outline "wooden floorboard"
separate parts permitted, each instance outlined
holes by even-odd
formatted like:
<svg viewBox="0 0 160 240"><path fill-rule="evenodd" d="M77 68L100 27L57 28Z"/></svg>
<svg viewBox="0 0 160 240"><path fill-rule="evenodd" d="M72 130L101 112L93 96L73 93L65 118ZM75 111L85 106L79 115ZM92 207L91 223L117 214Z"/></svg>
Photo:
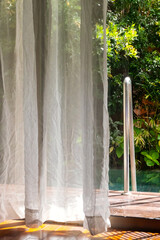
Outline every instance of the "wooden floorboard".
<svg viewBox="0 0 160 240"><path fill-rule="evenodd" d="M60 224L52 222L48 222L40 227L36 229L29 229L24 225L24 221L12 220L4 222L0 224L0 240L54 240L67 240L71 239L71 240L104 239L160 239L160 193L153 193L133 192L129 195L123 195L121 191L109 191L110 210L111 216L112 229L108 229L108 232L94 236L91 236L87 230L83 229L82 224L75 223L73 224ZM117 230L113 230L114 227Z"/></svg>
<svg viewBox="0 0 160 240"><path fill-rule="evenodd" d="M24 224L24 221L19 221L13 220L15 221L8 221L0 224L0 240L84 240L95 239L99 240L108 239L118 240L119 239L123 240L132 239L160 239L160 234L158 233L143 232L133 231L118 231L111 229L110 228L108 232L101 234L99 234L95 236L91 236L88 231L84 229L80 226L70 225L49 224L44 224L40 227L36 229L31 229L27 228Z"/></svg>
<svg viewBox="0 0 160 240"><path fill-rule="evenodd" d="M110 211L111 215L116 216L132 217L151 218L156 219L160 219L160 193L153 193L135 192L131 192L130 195L125 195L121 194L124 192L120 191L110 191L109 194L110 207Z"/></svg>

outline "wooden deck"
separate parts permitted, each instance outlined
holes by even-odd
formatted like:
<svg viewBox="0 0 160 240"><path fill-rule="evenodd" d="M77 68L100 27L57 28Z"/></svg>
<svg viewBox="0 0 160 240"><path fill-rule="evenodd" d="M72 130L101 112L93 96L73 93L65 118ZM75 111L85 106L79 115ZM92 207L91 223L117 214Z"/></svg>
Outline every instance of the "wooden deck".
<svg viewBox="0 0 160 240"><path fill-rule="evenodd" d="M131 231L118 231L111 229L107 232L102 234L99 234L95 236L91 236L87 230L83 229L83 227L74 225L70 225L48 224L44 224L40 227L36 229L29 229L24 225L24 221L8 221L1 224L0 225L0 239L3 240L85 240L94 239L98 240L109 239L117 240L119 239L123 240L140 239L160 239L160 234L158 233L145 232Z"/></svg>
<svg viewBox="0 0 160 240"><path fill-rule="evenodd" d="M160 219L160 193L135 192L131 192L131 194L129 195L122 195L123 191L110 191L109 193L110 207L110 211L111 215L115 216L134 217L144 218L151 219Z"/></svg>
<svg viewBox="0 0 160 240"><path fill-rule="evenodd" d="M133 192L129 195L123 195L121 191L110 191L109 193L110 209L111 217L110 217L112 228L108 230L108 232L94 236L91 236L87 230L83 229L82 223L59 224L54 222L47 222L40 227L36 229L30 229L25 226L24 220L11 220L0 224L0 240L55 240L64 240L66 239L77 240L98 239L96 240L105 239L158 239L160 240L160 193L153 193Z"/></svg>
<svg viewBox="0 0 160 240"><path fill-rule="evenodd" d="M109 195L110 205L110 210L111 216L110 218L112 227L117 229L145 231L160 232L160 193L132 192L131 194L127 195L123 195L123 192L119 191L110 191Z"/></svg>

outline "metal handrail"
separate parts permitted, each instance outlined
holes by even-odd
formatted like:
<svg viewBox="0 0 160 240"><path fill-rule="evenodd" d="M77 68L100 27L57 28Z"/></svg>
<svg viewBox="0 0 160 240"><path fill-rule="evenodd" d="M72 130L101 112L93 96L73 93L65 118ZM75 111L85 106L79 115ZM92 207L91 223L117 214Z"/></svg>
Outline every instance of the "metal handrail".
<svg viewBox="0 0 160 240"><path fill-rule="evenodd" d="M123 101L124 127L124 193L129 193L129 155L130 155L131 175L132 192L133 191L137 191L136 174L135 155L134 144L134 140L133 121L133 115L132 96L132 86L130 77L126 77L124 80L123 87Z"/></svg>

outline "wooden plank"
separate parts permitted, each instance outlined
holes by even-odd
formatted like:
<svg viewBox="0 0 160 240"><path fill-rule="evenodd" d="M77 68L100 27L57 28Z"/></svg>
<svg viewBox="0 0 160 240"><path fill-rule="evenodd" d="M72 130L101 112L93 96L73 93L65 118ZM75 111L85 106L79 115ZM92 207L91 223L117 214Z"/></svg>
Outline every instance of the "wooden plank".
<svg viewBox="0 0 160 240"><path fill-rule="evenodd" d="M149 218L159 219L160 217L160 194L158 193L151 193L137 192L133 192L132 191L130 195L122 195L123 191L110 191L109 193L110 207L110 211L111 215L116 216L121 216Z"/></svg>

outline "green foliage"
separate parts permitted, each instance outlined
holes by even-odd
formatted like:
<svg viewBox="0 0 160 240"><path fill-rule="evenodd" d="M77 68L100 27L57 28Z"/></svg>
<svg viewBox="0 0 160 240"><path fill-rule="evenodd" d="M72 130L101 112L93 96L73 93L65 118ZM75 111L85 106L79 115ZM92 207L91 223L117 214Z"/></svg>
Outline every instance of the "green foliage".
<svg viewBox="0 0 160 240"><path fill-rule="evenodd" d="M109 108L112 113L116 113L118 109L121 110L122 102L122 85L123 73L126 62L128 58L133 58L137 59L138 58L138 54L137 49L133 46L133 42L137 39L137 32L133 23L129 26L125 27L117 24L116 25L114 21L109 21L106 31L107 41L108 70L109 84L110 87L109 92L111 97L109 103ZM103 44L103 26L98 24L96 26L96 38L100 40Z"/></svg>
<svg viewBox="0 0 160 240"><path fill-rule="evenodd" d="M151 118L148 122L143 119L137 119L135 120L134 121L134 136L135 150L136 162L139 169L147 167L145 166L151 167L155 167L160 165L160 124ZM123 156L124 146L123 148L123 143L124 139L123 138L122 133L120 130L119 133L116 129L116 134L111 134L114 139L111 143L112 149L112 155L115 150L116 157L120 158Z"/></svg>
<svg viewBox="0 0 160 240"><path fill-rule="evenodd" d="M159 122L154 120L151 118L147 121L146 121L143 119L138 119L134 121L135 127L135 132L134 130L135 136L135 145L138 150L136 153L137 162L139 158L139 164L141 161L143 156L143 159L149 167L157 165L159 166L159 162L160 158L159 156L160 150L160 139L159 141L160 135L160 127Z"/></svg>
<svg viewBox="0 0 160 240"><path fill-rule="evenodd" d="M140 153L145 156L144 159L148 167L149 166L150 168L150 166L154 166L155 164L160 165L159 160L158 162L159 157L159 153L157 151L153 150L149 151L148 153L148 151L144 151Z"/></svg>
<svg viewBox="0 0 160 240"><path fill-rule="evenodd" d="M123 80L125 76L130 75L132 80L133 88L133 104L135 110L138 106L146 115L135 115L134 128L134 135L136 158L136 162L139 169L150 167L154 168L159 167L160 156L160 106L159 102L160 96L160 0L115 0L117 1L109 0L108 4L107 25L107 29L106 33L108 50L107 56L109 89L109 107L110 117L113 119L112 122L118 122L122 119L123 89ZM110 154L112 162L116 162L115 158L117 157L122 160L123 152L123 144L122 129L118 123L115 129L111 123L111 152ZM96 36L99 41L103 41L103 30L102 26L98 25L96 27L97 32ZM151 104L143 104L143 101L147 101Z"/></svg>
<svg viewBox="0 0 160 240"><path fill-rule="evenodd" d="M118 17L117 18L118 24L125 26L131 26L133 23L138 35L136 40L133 44L137 50L139 54L139 58L137 60L132 58L128 58L128 73L132 78L133 82L134 94L135 99L141 100L142 95L151 101L159 101L160 97L160 34L159 36L160 28L160 1L154 0L146 0L142 1L134 0L133 1L129 0L121 1L123 0L117 0L114 4L114 11L117 12Z"/></svg>
<svg viewBox="0 0 160 240"><path fill-rule="evenodd" d="M123 148L124 147L120 146L116 148L116 154L118 158L121 158L123 154Z"/></svg>
<svg viewBox="0 0 160 240"><path fill-rule="evenodd" d="M123 154L123 141L122 130L120 130L120 127L123 125L122 122L118 121L113 121L111 117L110 120L110 164L111 162L110 166L113 165L119 166L122 165L122 162L119 161L119 162L116 161L117 157L121 158Z"/></svg>
<svg viewBox="0 0 160 240"><path fill-rule="evenodd" d="M133 81L134 99L141 103L142 96L143 97L153 102L159 101L160 97L160 1L154 0L116 0L118 1L109 0L107 19L107 31L106 31L108 50L108 77L110 89L109 90L109 110L113 116L114 115L122 110L122 83L125 76L130 75ZM103 37L102 30L102 26L97 25L97 38L101 40ZM158 108L157 115L160 111Z"/></svg>
<svg viewBox="0 0 160 240"><path fill-rule="evenodd" d="M124 56L127 57L127 56L134 57L138 58L137 51L133 46L132 44L133 40L135 40L137 36L137 32L135 28L134 29L134 24L126 28L117 25L112 22L109 22L109 24L106 30L107 40L108 51L107 52L108 58L110 61L110 58L114 57L116 61L119 61L120 59L120 54L123 50L124 52ZM103 39L103 26L97 24L97 33L96 37L101 39L102 41Z"/></svg>

